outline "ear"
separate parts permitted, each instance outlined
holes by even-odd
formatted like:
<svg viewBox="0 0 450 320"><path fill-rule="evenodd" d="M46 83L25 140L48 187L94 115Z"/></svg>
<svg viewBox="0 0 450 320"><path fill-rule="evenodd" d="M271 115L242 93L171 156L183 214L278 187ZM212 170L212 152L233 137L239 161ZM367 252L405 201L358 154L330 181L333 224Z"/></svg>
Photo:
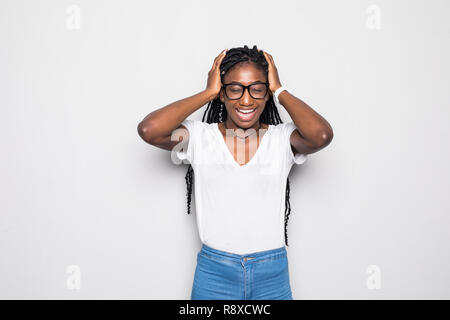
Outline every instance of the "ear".
<svg viewBox="0 0 450 320"><path fill-rule="evenodd" d="M224 99L223 88L221 88L219 94L220 99L222 103L224 103Z"/></svg>

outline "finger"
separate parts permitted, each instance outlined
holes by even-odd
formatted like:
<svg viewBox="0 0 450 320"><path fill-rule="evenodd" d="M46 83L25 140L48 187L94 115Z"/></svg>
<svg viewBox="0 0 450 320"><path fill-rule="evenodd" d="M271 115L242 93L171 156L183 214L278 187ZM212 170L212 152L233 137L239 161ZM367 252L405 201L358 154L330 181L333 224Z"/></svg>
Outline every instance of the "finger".
<svg viewBox="0 0 450 320"><path fill-rule="evenodd" d="M215 61L215 63L214 68L218 68L220 65L222 61L226 55L226 51L228 50L224 50L221 54L221 56L219 56L217 61Z"/></svg>
<svg viewBox="0 0 450 320"><path fill-rule="evenodd" d="M268 59L269 63L273 65L274 67L274 61L271 55L268 54Z"/></svg>
<svg viewBox="0 0 450 320"><path fill-rule="evenodd" d="M269 54L263 51L264 54L268 63L269 63L270 65L271 61Z"/></svg>
<svg viewBox="0 0 450 320"><path fill-rule="evenodd" d="M272 55L269 54L265 52L266 56L272 61L273 61L273 59Z"/></svg>
<svg viewBox="0 0 450 320"><path fill-rule="evenodd" d="M214 69L216 66L216 64L218 60L223 54L223 53L225 50L223 51L214 59L211 69Z"/></svg>
<svg viewBox="0 0 450 320"><path fill-rule="evenodd" d="M216 57L213 62L212 68L215 68L217 61L220 57L220 55Z"/></svg>
<svg viewBox="0 0 450 320"><path fill-rule="evenodd" d="M225 50L224 50L216 57L214 61L215 63L220 60L224 57L227 50L226 48Z"/></svg>
<svg viewBox="0 0 450 320"><path fill-rule="evenodd" d="M227 50L224 50L219 57L220 58L216 61L219 63L220 65L220 63L224 58L226 55Z"/></svg>

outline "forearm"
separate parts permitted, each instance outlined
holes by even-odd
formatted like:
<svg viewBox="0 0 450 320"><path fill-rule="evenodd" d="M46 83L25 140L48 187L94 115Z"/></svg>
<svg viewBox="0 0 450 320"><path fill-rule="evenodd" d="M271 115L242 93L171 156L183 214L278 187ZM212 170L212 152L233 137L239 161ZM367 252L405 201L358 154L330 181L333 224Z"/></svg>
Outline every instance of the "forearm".
<svg viewBox="0 0 450 320"><path fill-rule="evenodd" d="M214 98L210 92L206 89L198 93L189 97L179 100L159 109L155 110L149 114L139 123L138 128L139 133L147 142L156 137L163 137L171 135L172 131L179 127L182 121L183 121L191 114Z"/></svg>
<svg viewBox="0 0 450 320"><path fill-rule="evenodd" d="M314 145L321 146L328 143L333 138L333 131L331 125L319 114L304 102L300 99L289 93L288 91L284 90L278 95L279 102L282 104L289 114L301 135L306 139L312 142Z"/></svg>

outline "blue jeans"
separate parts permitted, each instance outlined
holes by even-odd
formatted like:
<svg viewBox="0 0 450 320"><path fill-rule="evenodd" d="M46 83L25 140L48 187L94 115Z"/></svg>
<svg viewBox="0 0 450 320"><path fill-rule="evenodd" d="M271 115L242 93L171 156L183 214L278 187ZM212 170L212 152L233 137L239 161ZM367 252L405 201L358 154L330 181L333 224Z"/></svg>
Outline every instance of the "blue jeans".
<svg viewBox="0 0 450 320"><path fill-rule="evenodd" d="M191 295L191 300L293 300L290 284L288 267L287 252L285 247L243 255L236 254L218 250L202 244L202 248L197 255L197 265L195 271L193 285Z"/></svg>

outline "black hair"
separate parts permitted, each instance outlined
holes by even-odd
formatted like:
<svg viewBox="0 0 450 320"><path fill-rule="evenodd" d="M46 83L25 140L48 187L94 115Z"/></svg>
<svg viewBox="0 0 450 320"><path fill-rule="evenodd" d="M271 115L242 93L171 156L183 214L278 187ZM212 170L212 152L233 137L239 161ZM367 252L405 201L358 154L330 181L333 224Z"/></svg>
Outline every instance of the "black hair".
<svg viewBox="0 0 450 320"><path fill-rule="evenodd" d="M255 44L251 50L246 44L244 47L239 47L228 50L220 65L220 71L222 82L225 74L236 65L243 62L250 61L254 63L256 67L262 70L266 76L266 80L268 76L268 63L262 51L258 50ZM206 118L206 123L215 123L225 121L227 120L227 112L225 106L222 102L219 97L209 102L202 119L204 123ZM275 125L283 123L280 117L272 96L270 96L260 117L260 123ZM191 200L193 181L193 175L194 171L190 163L185 178L187 186L187 204L188 210L187 214L190 214ZM285 243L288 247L287 226L289 216L291 212L290 201L290 185L289 178L287 178L285 208Z"/></svg>

